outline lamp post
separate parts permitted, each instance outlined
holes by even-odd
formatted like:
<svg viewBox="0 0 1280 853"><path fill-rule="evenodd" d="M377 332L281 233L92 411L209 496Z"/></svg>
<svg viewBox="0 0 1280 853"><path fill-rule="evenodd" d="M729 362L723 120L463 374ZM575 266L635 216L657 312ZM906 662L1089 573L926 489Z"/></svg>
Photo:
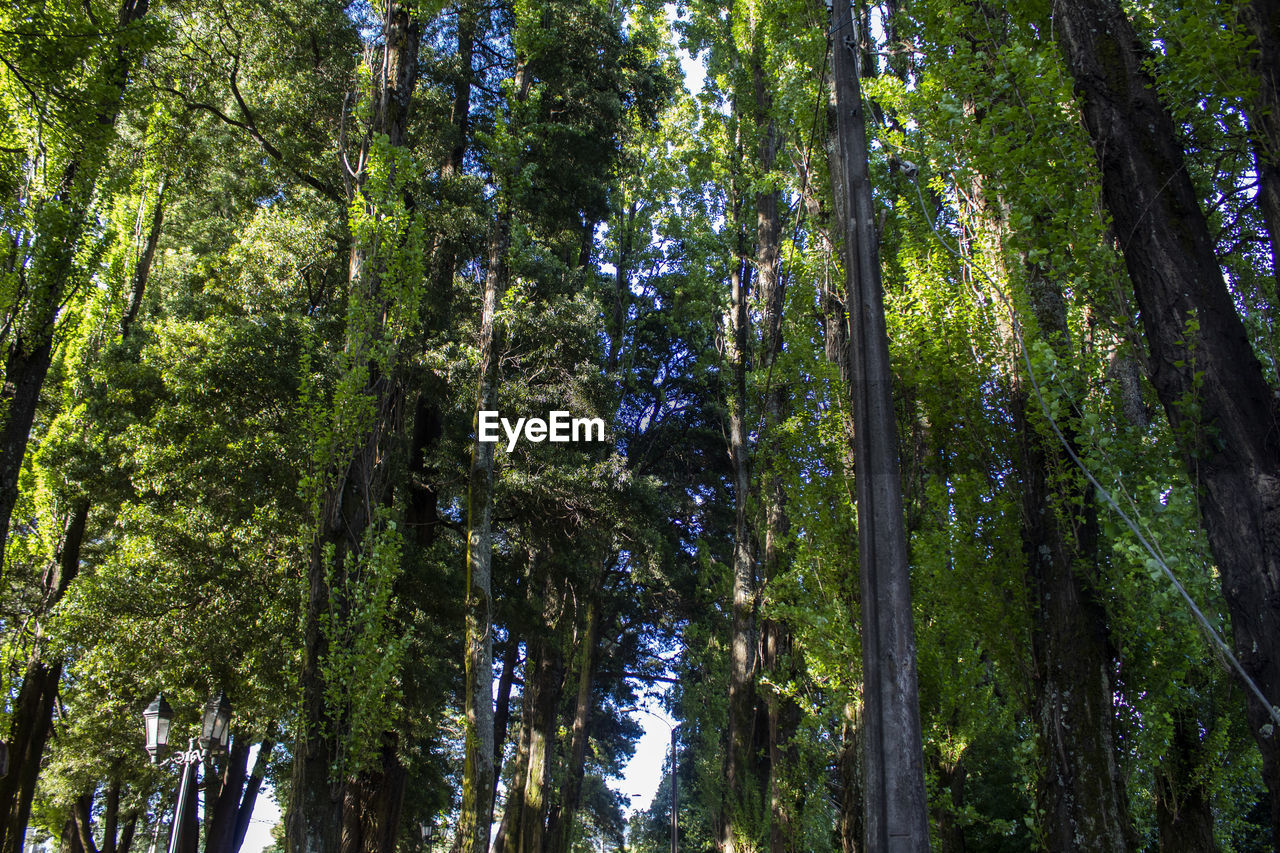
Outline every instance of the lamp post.
<svg viewBox="0 0 1280 853"><path fill-rule="evenodd" d="M681 723L671 723L667 719L644 707L623 708L624 711L638 711L645 713L658 720L668 727L670 734L672 768L671 772L672 786L672 799L670 841L670 853L678 853L678 810L679 806L678 793L678 759L676 735L676 729Z"/></svg>
<svg viewBox="0 0 1280 853"><path fill-rule="evenodd" d="M184 824L182 819L187 809L199 764L209 759L213 754L225 751L228 743L231 706L224 692L220 692L205 705L199 738L189 738L187 749L164 759L167 750L173 712L163 695L159 694L143 713L146 736L146 747L153 764L169 763L182 768L169 845L169 853L178 853L182 848Z"/></svg>

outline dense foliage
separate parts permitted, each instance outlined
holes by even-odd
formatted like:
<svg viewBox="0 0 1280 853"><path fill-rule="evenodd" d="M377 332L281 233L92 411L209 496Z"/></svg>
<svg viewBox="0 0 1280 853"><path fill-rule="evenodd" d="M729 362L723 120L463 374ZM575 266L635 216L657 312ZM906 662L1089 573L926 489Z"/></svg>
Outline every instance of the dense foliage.
<svg viewBox="0 0 1280 853"><path fill-rule="evenodd" d="M888 1L854 4L852 26L812 0L288 0L6 0L0 8L0 727L9 764L0 781L0 853L46 844L73 853L127 853L168 837L176 774L147 760L140 712L161 690L175 710L173 746L193 735L204 699L223 689L235 705L231 749L203 763L203 829L185 834L184 852L237 853L262 790L282 806L278 848L297 853L663 851L676 809L683 850L785 853L868 850L864 663L855 423L867 381L850 355L856 258L879 259L890 364L910 587L929 837L912 850L1264 851L1280 843L1280 278L1280 10L1274 0ZM655 701L679 723L654 802L638 812L615 789ZM605 441L480 440L481 411L515 420L559 412L604 423ZM868 149L851 164L838 133L837 51L857 58ZM855 169L869 169L873 225L856 228Z"/></svg>

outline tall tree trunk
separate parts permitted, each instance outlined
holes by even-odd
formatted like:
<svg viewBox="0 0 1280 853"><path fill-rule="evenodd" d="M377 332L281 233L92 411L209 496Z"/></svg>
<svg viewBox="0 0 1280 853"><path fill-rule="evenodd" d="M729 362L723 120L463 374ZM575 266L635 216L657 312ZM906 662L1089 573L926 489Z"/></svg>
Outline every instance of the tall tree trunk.
<svg viewBox="0 0 1280 853"><path fill-rule="evenodd" d="M1280 704L1280 437L1275 403L1217 263L1204 214L1187 171L1172 121L1144 64L1147 57L1117 0L1081 0L1056 6L1055 23L1060 47L1075 81L1102 175L1102 188L1134 287L1150 353L1147 370L1176 435L1183 436L1182 448L1190 477L1195 484L1212 554L1218 564L1233 630L1235 654L1266 699L1247 692L1247 718L1262 756L1275 845L1280 846L1280 749L1271 707Z"/></svg>
<svg viewBox="0 0 1280 853"><path fill-rule="evenodd" d="M122 338L127 337L132 324L140 311L146 288L162 229L164 216L164 198L168 185L167 179L162 178L158 185L151 222L133 274L131 278L127 301L120 322L120 333Z"/></svg>
<svg viewBox="0 0 1280 853"><path fill-rule="evenodd" d="M1006 366L1018 457L1013 461L1021 482L1021 535L1027 586L1033 598L1032 651L1042 776L1037 791L1047 845L1051 850L1078 848L1100 851L1127 851L1135 846L1114 734L1113 683L1114 662L1108 618L1099 593L1100 577L1097 509L1092 487L1075 472L1069 455L1044 417L1023 370L1019 348L1028 344L1014 333L1013 319L1002 316L998 323L1007 353ZM1070 364L1073 355L1065 296L1057 279L1022 257L1020 264L1031 316L1023 335L1040 334L1063 364ZM989 198L980 178L974 177L968 193L975 206L976 236L986 267L1008 295L1012 284L1006 261L1006 212L1000 200ZM1055 427L1078 454L1074 430L1068 418L1060 418ZM1081 401L1068 398L1069 409L1076 409Z"/></svg>
<svg viewBox="0 0 1280 853"><path fill-rule="evenodd" d="M833 52L840 168L832 173L843 180L833 191L848 198L843 230L850 323L849 357L853 404L862 619L864 695L862 739L865 765L865 846L869 851L927 851L929 842L910 591L896 429L870 177L863 105L856 64L858 51L848 2L835 2L832 8L832 31L837 37Z"/></svg>
<svg viewBox="0 0 1280 853"><path fill-rule="evenodd" d="M492 614L491 571L493 546L491 523L495 443L479 441L479 413L493 408L497 368L495 319L497 306L505 290L507 278L506 255L510 237L510 213L500 214L492 229L481 316L478 376L471 468L469 478L466 601L465 715L465 753L461 825L467 829L462 848L463 853L484 853L488 850L494 783L494 740L492 692Z"/></svg>
<svg viewBox="0 0 1280 853"><path fill-rule="evenodd" d="M1113 687L1114 660L1105 610L1098 592L1100 578L1097 510L1093 490L1072 469L1067 454L1055 437L1037 428L1039 411L1017 373L1013 383L1014 420L1019 439L1023 513L1022 542L1028 569L1028 585L1034 597L1032 642L1043 776L1039 791L1049 849L1067 849L1073 846L1100 851L1127 851L1134 846L1114 732ZM1041 331L1062 358L1069 358L1065 304L1056 282L1028 267L1033 310ZM1071 425L1063 422L1058 428L1075 444Z"/></svg>
<svg viewBox="0 0 1280 853"><path fill-rule="evenodd" d="M518 850L518 839L521 823L524 799L524 791L530 752L531 732L527 722L532 715L528 686L531 677L532 655L526 655L525 678L526 688L522 696L522 718L525 722L521 726L513 770L511 777L511 784L508 788L501 824L492 848L492 853L513 853Z"/></svg>
<svg viewBox="0 0 1280 853"><path fill-rule="evenodd" d="M547 853L569 853L574 834L574 823L580 806L592 711L594 707L594 689L598 658L598 646L603 578L605 573L601 570L591 592L582 639L581 659L579 665L577 692L575 697L568 765L561 793L559 809L548 830Z"/></svg>
<svg viewBox="0 0 1280 853"><path fill-rule="evenodd" d="M10 772L0 779L0 849L4 853L21 853L45 748L52 729L53 717L63 665L62 658L46 654L43 628L37 620L31 655L11 714L8 744L10 755ZM42 610L46 613L59 602L80 570L80 556L89 510L89 502L82 498L74 505L64 534L61 553L45 575Z"/></svg>
<svg viewBox="0 0 1280 853"><path fill-rule="evenodd" d="M751 809L748 799L751 791L752 747L754 740L755 695L754 684L756 597L756 567L749 513L750 493L750 466L746 419L746 368L749 315L748 304L750 270L739 239L739 250L731 271L731 301L727 323L726 355L729 365L728 415L729 419L729 452L733 475L735 510L729 675L725 800L722 806L720 847L723 853L738 853L745 846L749 849L747 812ZM740 202L734 202L734 227L740 230Z"/></svg>
<svg viewBox="0 0 1280 853"><path fill-rule="evenodd" d="M761 320L762 341L757 368L766 374L764 426L766 433L778 430L787 417L790 391L774 371L783 348L782 324L786 285L781 275L781 250L780 190L757 194L756 287L763 310ZM789 778L796 756L793 740L800 720L800 711L794 700L773 690L766 699L767 743L771 853L791 853L795 848L796 795L793 791L794 780ZM786 570L784 549L789 530L782 476L776 471L780 451L775 447L767 447L762 466L765 502L765 524L763 548L763 579L766 584ZM764 619L760 627L761 667L775 686L791 683L795 672L789 626L776 618ZM758 153L758 168L765 176L774 169L779 141L772 115L773 98L758 56L753 58L752 70L758 123L763 126Z"/></svg>
<svg viewBox="0 0 1280 853"><path fill-rule="evenodd" d="M364 240L352 240L347 283L351 300L368 300L367 319L352 313L346 336L346 354L356 375L367 375L362 393L371 400L374 416L363 435L358 435L329 472L331 485L321 497L321 514L311 551L304 628L304 656L301 680L303 705L293 767L291 812L286 818L288 847L291 853L339 853L345 805L350 785L370 786L367 780L334 776L348 722L349 706L341 700L333 708L323 670L330 651L324 625L345 625L353 604L334 593L355 567L376 512L391 503L394 471L403 453L406 388L393 352L388 363L378 363L371 344L381 342L394 351L397 342L386 340L387 331L379 325L387 301L377 248ZM383 21L382 60L374 74L375 92L369 140L382 133L391 147L403 148L413 92L417 82L420 26L407 3L390 0ZM364 195L365 170L349 188L352 203L369 204ZM387 778L372 787L395 786L396 758L381 767ZM394 183L396 177L393 169L387 179Z"/></svg>
<svg viewBox="0 0 1280 853"><path fill-rule="evenodd" d="M253 769L246 783L237 813L230 847L223 853L237 853L243 845L261 787L267 771L271 755L275 747L275 740L268 738L261 743ZM274 724L268 730L274 730Z"/></svg>
<svg viewBox="0 0 1280 853"><path fill-rule="evenodd" d="M563 669L560 633L558 629L563 601L549 572L544 586L543 609L543 623L530 654L530 662L536 662L536 669L526 668L526 689L529 694L529 716L526 723L529 730L529 743L518 834L518 845L507 848L507 853L544 853L546 820L549 803L548 794L551 777L552 751L555 744Z"/></svg>

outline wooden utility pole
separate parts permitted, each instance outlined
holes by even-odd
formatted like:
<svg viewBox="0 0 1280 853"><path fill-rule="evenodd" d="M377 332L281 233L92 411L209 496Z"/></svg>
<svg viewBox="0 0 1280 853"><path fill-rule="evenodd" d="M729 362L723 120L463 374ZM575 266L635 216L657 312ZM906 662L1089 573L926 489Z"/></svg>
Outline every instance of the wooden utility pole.
<svg viewBox="0 0 1280 853"><path fill-rule="evenodd" d="M839 168L833 168L834 192L847 198L843 235L846 252L847 304L850 321L848 360L854 419L855 477L858 518L864 678L864 708L861 737L864 743L865 849L879 853L927 853L929 846L915 654L901 484L876 231L874 222L865 123L857 67L858 47L849 0L837 0L832 5L833 66L836 100Z"/></svg>

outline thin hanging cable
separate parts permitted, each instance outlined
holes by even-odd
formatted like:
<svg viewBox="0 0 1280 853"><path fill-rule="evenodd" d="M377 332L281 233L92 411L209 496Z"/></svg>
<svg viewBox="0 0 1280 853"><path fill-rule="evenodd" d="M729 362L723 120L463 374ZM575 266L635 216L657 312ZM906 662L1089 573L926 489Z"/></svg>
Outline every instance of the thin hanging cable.
<svg viewBox="0 0 1280 853"><path fill-rule="evenodd" d="M1051 414L1032 364L1015 307L1000 287L984 269L967 261L961 253L947 242L930 216L917 178L913 180L923 215L937 241L956 258L977 272L985 279L1008 311L1013 331L1038 403L1054 434L1072 461L1102 498L1125 523L1183 599L1205 632L1255 696L1261 702L1276 725L1280 726L1280 710L1269 701L1189 594L1168 565L1131 517L1126 513L1075 452Z"/></svg>

